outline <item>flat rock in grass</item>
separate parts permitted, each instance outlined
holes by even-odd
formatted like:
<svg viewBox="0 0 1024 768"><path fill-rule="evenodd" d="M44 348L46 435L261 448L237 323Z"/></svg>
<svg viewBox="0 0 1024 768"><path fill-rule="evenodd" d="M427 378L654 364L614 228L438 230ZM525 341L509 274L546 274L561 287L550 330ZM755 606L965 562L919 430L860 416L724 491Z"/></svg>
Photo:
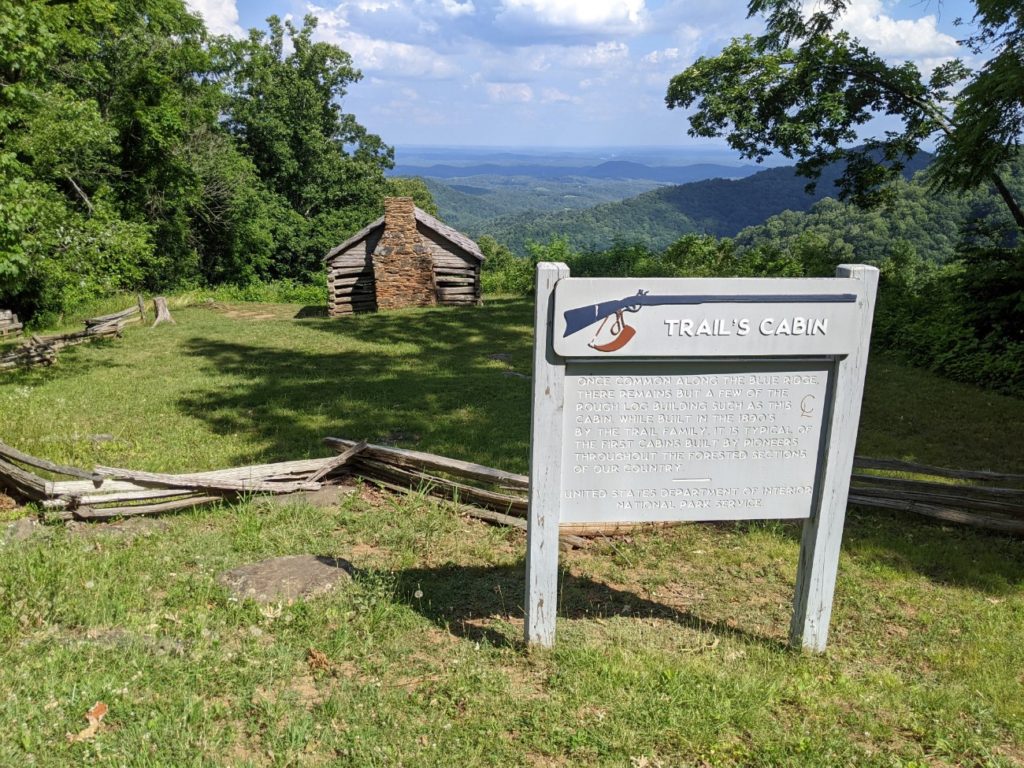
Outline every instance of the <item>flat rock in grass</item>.
<svg viewBox="0 0 1024 768"><path fill-rule="evenodd" d="M34 519L30 517L24 517L6 525L3 540L7 543L22 542L31 538L42 529Z"/></svg>
<svg viewBox="0 0 1024 768"><path fill-rule="evenodd" d="M300 502L305 502L317 507L327 508L335 506L347 497L355 493L357 489L354 487L327 482L319 490L287 494L261 496L258 503L271 507L279 507Z"/></svg>
<svg viewBox="0 0 1024 768"><path fill-rule="evenodd" d="M308 555L295 555L274 558L243 566L223 573L218 580L230 589L234 596L240 599L251 599L259 603L291 603L323 594L335 588L338 584L351 581L352 565L343 559Z"/></svg>

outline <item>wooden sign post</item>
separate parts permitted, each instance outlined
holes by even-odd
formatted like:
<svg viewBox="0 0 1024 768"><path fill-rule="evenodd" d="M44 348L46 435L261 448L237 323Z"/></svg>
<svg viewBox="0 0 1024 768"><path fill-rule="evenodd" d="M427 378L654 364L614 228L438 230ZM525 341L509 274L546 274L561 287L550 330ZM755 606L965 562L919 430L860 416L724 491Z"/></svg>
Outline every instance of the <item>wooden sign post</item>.
<svg viewBox="0 0 1024 768"><path fill-rule="evenodd" d="M792 643L817 652L825 650L857 431L878 276L876 268L860 265L839 266L835 279L643 279L571 278L565 264L540 263L537 272L525 631L527 644L552 646L557 608L558 536L560 524L761 519L805 519L790 636Z"/></svg>

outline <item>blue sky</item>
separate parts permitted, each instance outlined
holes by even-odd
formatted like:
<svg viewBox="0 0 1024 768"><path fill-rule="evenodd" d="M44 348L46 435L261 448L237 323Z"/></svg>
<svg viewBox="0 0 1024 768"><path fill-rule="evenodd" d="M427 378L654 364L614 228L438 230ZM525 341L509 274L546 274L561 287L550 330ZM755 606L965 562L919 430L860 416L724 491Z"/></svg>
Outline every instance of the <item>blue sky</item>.
<svg viewBox="0 0 1024 768"><path fill-rule="evenodd" d="M758 30L757 20L746 20L746 2L739 0L313 0L186 0L214 32L241 35L249 27L262 27L268 15L299 18L311 12L321 20L316 36L347 49L364 75L345 99L343 107L390 144L464 146L669 146L711 149L725 145L687 137L685 116L663 106L668 80L701 55L715 54L731 37ZM952 24L959 15L969 19L974 6L966 0L852 0L842 25L875 50L894 60L912 59L926 70L959 53L955 40L965 32Z"/></svg>

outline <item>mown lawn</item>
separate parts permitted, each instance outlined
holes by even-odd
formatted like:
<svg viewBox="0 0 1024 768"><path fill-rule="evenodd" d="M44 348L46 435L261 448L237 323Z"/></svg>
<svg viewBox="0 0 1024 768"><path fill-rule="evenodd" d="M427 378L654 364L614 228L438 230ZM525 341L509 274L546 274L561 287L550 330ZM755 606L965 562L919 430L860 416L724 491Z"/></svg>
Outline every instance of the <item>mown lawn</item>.
<svg viewBox="0 0 1024 768"><path fill-rule="evenodd" d="M7 765L751 765L1024 765L1024 542L897 514L851 510L844 540L829 654L813 658L785 647L799 539L799 527L787 524L691 525L606 541L563 555L558 646L548 653L521 648L524 536L466 520L420 497L398 498L356 486L337 507L251 502L149 521L103 527L47 526L28 541L0 544L0 764ZM53 370L0 378L0 440L56 461L178 471L326 454L319 441L325 435L383 440L525 472L529 429L529 380L531 314L525 302L494 300L482 309L415 311L331 321L290 305L174 309L178 325L130 329L122 340L67 351ZM877 356L871 363L860 452L953 466L1024 471L1024 403L957 386ZM292 552L348 558L358 569L352 584L305 604L264 608L232 600L215 576L229 567ZM111 708L95 739L73 745L64 736L85 728L84 712L99 699ZM311 649L323 654L329 663L310 663Z"/></svg>

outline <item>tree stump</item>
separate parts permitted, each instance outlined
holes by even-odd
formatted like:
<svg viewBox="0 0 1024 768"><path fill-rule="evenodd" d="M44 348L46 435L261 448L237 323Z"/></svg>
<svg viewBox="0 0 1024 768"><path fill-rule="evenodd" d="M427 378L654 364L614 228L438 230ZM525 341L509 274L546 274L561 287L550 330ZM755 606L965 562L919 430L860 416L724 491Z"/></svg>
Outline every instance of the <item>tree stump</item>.
<svg viewBox="0 0 1024 768"><path fill-rule="evenodd" d="M170 314L165 297L159 296L154 298L154 304L156 315L156 319L151 327L154 327L164 322L175 324L175 321Z"/></svg>

